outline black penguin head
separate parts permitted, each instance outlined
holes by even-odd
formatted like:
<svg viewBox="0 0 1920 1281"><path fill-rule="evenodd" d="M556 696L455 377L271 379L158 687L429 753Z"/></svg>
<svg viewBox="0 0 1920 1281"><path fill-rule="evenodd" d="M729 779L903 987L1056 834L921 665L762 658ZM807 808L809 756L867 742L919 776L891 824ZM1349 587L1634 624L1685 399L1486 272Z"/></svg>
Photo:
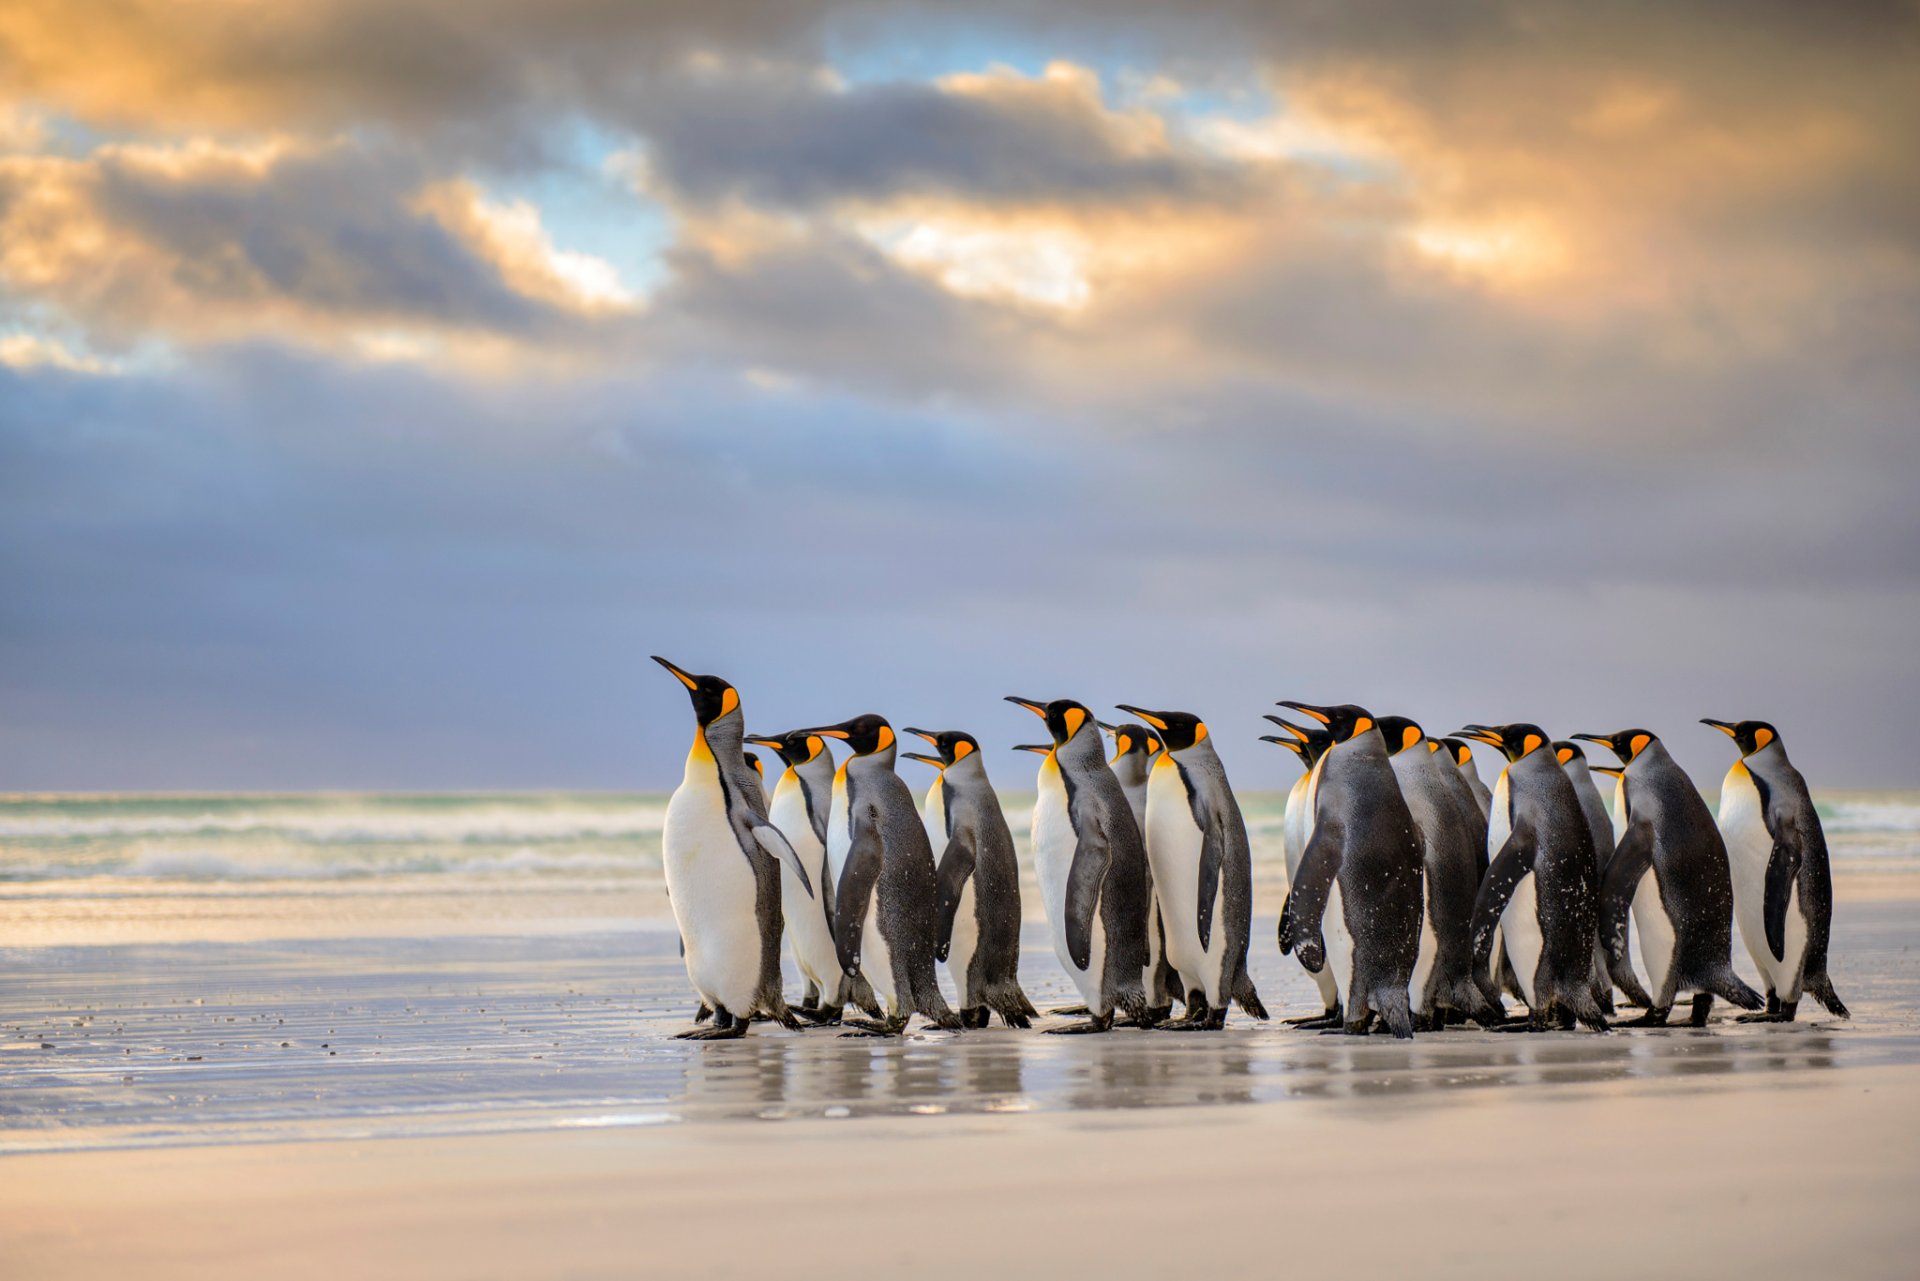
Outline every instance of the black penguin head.
<svg viewBox="0 0 1920 1281"><path fill-rule="evenodd" d="M1063 745L1088 726L1093 726L1092 732L1098 734L1098 726L1091 714L1085 706L1073 700L1059 699L1044 703L1017 696L1005 696L1007 701L1026 708L1042 718L1054 740L1056 746Z"/></svg>
<svg viewBox="0 0 1920 1281"><path fill-rule="evenodd" d="M1421 744L1425 741L1424 731L1420 725L1409 718L1397 716L1384 716L1379 719L1378 727L1386 742L1388 753L1391 756Z"/></svg>
<svg viewBox="0 0 1920 1281"><path fill-rule="evenodd" d="M1101 728L1114 735L1115 751L1112 761L1116 763L1122 759L1136 753L1145 756L1150 756L1161 750L1162 745L1156 733L1141 724L1130 722L1113 726L1101 721Z"/></svg>
<svg viewBox="0 0 1920 1281"><path fill-rule="evenodd" d="M943 768L978 752L979 746L976 739L969 734L958 730L933 731L903 726L904 732L916 735L934 746L938 754L937 760L928 761L924 755L908 753L908 757L934 764Z"/></svg>
<svg viewBox="0 0 1920 1281"><path fill-rule="evenodd" d="M1762 749L1779 739L1778 731L1770 723L1756 720L1744 720L1736 722L1727 722L1709 718L1702 718L1702 723L1716 728L1733 739L1744 757Z"/></svg>
<svg viewBox="0 0 1920 1281"><path fill-rule="evenodd" d="M1623 763L1630 763L1651 744L1657 741L1657 737L1651 731L1641 728L1633 728L1619 731L1613 734L1600 735L1581 733L1571 735L1573 739L1597 743L1607 746Z"/></svg>
<svg viewBox="0 0 1920 1281"><path fill-rule="evenodd" d="M806 730L796 730L784 734L763 736L747 735L745 742L773 750L787 766L797 766L810 762L826 751L825 740L819 733Z"/></svg>
<svg viewBox="0 0 1920 1281"><path fill-rule="evenodd" d="M896 737L889 723L878 714L864 714L834 725L820 727L806 732L845 741L857 756L865 756L893 747L896 741Z"/></svg>
<svg viewBox="0 0 1920 1281"><path fill-rule="evenodd" d="M746 763L764 783L764 767L759 757L754 753L743 749L743 756Z"/></svg>
<svg viewBox="0 0 1920 1281"><path fill-rule="evenodd" d="M1170 751L1182 751L1206 739L1209 731L1201 719L1189 713L1176 711L1152 711L1129 705L1115 705L1121 710L1137 715L1149 726L1159 732L1162 741Z"/></svg>
<svg viewBox="0 0 1920 1281"><path fill-rule="evenodd" d="M1275 737L1263 736L1263 741L1271 741L1289 746L1298 745L1297 753L1309 769L1332 743L1331 735L1324 728L1298 726L1276 715L1266 714L1264 718L1285 730L1292 742Z"/></svg>
<svg viewBox="0 0 1920 1281"><path fill-rule="evenodd" d="M687 688L699 725L705 727L727 715L737 713L740 707L739 695L732 685L718 676L691 674L664 658L656 655L652 658L678 679Z"/></svg>
<svg viewBox="0 0 1920 1281"><path fill-rule="evenodd" d="M1531 723L1512 723L1498 726L1469 725L1456 732L1453 737L1464 738L1489 744L1499 749L1509 761L1518 761L1551 742L1543 730Z"/></svg>
<svg viewBox="0 0 1920 1281"><path fill-rule="evenodd" d="M1553 749L1560 764L1567 765L1576 758L1585 759L1585 753L1575 742L1560 739L1552 744Z"/></svg>
<svg viewBox="0 0 1920 1281"><path fill-rule="evenodd" d="M1289 700L1281 700L1278 705L1294 709L1320 722L1326 729L1333 745L1346 742L1375 728L1377 720L1365 709L1355 705L1311 705Z"/></svg>

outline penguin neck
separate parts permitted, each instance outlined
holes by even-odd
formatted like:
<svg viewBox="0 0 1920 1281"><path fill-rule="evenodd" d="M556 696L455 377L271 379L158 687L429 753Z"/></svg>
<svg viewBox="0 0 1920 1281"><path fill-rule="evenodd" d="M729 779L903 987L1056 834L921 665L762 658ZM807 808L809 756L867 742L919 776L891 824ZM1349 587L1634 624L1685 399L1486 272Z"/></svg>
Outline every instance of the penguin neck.
<svg viewBox="0 0 1920 1281"><path fill-rule="evenodd" d="M851 757L843 767L848 778L870 777L879 772L894 772L896 749L892 744L887 747L867 754Z"/></svg>
<svg viewBox="0 0 1920 1281"><path fill-rule="evenodd" d="M1629 774L1637 772L1645 774L1677 767L1661 741L1655 739L1634 756L1633 760L1627 764L1626 769Z"/></svg>
<svg viewBox="0 0 1920 1281"><path fill-rule="evenodd" d="M1123 786L1130 787L1138 786L1145 781L1149 769L1146 753L1133 749L1110 762L1110 767Z"/></svg>
<svg viewBox="0 0 1920 1281"><path fill-rule="evenodd" d="M1770 781L1786 772L1791 766L1782 742L1777 738L1762 748L1743 757L1741 763L1752 773Z"/></svg>
<svg viewBox="0 0 1920 1281"><path fill-rule="evenodd" d="M943 780L957 787L970 788L986 782L985 770L979 752L975 751L944 767L936 777L936 786Z"/></svg>
<svg viewBox="0 0 1920 1281"><path fill-rule="evenodd" d="M1106 764L1102 745L1098 741L1098 731L1090 733L1083 727L1064 743L1057 745L1052 757L1064 770L1085 770L1098 766L1103 768Z"/></svg>
<svg viewBox="0 0 1920 1281"><path fill-rule="evenodd" d="M823 750L811 760L789 767L788 771L812 791L824 794L831 789L835 768L832 756Z"/></svg>
<svg viewBox="0 0 1920 1281"><path fill-rule="evenodd" d="M711 773L717 762L740 761L742 769L746 768L743 753L743 729L742 718L734 712L698 728L689 751L686 766L687 775L690 779L697 773Z"/></svg>
<svg viewBox="0 0 1920 1281"><path fill-rule="evenodd" d="M1163 759L1170 757L1178 763L1185 765L1208 763L1217 763L1218 758L1209 735L1177 751L1169 751L1163 755Z"/></svg>

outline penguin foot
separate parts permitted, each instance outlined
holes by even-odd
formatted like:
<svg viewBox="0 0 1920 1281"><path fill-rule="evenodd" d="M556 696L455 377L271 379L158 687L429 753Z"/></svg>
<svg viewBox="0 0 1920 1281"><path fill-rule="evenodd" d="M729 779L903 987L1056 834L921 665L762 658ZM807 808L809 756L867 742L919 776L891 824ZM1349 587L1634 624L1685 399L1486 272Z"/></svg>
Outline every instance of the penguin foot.
<svg viewBox="0 0 1920 1281"><path fill-rule="evenodd" d="M716 1023L710 1026L698 1026L676 1034L674 1039L698 1041L744 1038L750 1023L745 1019L735 1019L729 1025Z"/></svg>
<svg viewBox="0 0 1920 1281"><path fill-rule="evenodd" d="M1525 1034L1547 1030L1543 1027L1538 1026L1531 1019L1511 1020L1485 1030L1499 1034Z"/></svg>
<svg viewBox="0 0 1920 1281"><path fill-rule="evenodd" d="M1750 1024L1791 1023L1795 1021L1792 1013L1781 1012L1769 1013L1761 1012L1736 1015L1733 1021L1737 1023Z"/></svg>
<svg viewBox="0 0 1920 1281"><path fill-rule="evenodd" d="M1619 1022L1613 1025L1618 1028L1656 1028L1668 1026L1670 1007L1665 1009L1650 1009L1644 1014L1636 1018Z"/></svg>
<svg viewBox="0 0 1920 1281"><path fill-rule="evenodd" d="M1112 1014L1107 1016L1091 1018L1084 1022L1044 1029L1045 1033L1060 1035L1075 1035L1105 1033L1111 1030L1113 1021Z"/></svg>
<svg viewBox="0 0 1920 1281"><path fill-rule="evenodd" d="M1070 1006L1056 1007L1047 1011L1048 1015L1065 1016L1088 1016L1092 1013L1088 1006L1082 1004Z"/></svg>
<svg viewBox="0 0 1920 1281"><path fill-rule="evenodd" d="M804 1020L811 1025L816 1027L841 1025L843 1011L841 1007L817 1006L813 1008L800 1007L796 1009L789 1007Z"/></svg>
<svg viewBox="0 0 1920 1281"><path fill-rule="evenodd" d="M1340 1010L1332 1010L1321 1015L1289 1019L1284 1021L1285 1025L1304 1030L1337 1030L1343 1026L1344 1020Z"/></svg>
<svg viewBox="0 0 1920 1281"><path fill-rule="evenodd" d="M1699 993L1694 996L1688 1025L1694 1028L1706 1028L1714 998L1711 993Z"/></svg>

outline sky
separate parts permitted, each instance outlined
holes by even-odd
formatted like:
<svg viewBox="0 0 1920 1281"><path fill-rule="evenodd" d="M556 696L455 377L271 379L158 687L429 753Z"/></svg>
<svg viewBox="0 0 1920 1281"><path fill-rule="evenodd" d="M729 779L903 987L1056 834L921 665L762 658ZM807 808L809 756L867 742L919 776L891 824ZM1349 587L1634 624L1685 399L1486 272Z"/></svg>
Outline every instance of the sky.
<svg viewBox="0 0 1920 1281"><path fill-rule="evenodd" d="M1770 719L1816 785L1920 787L1920 12L1913 3L1100 3L925 5L759 0L656 7L609 0L12 0L0 10L0 789L656 788L676 781L693 724L683 691L647 655L732 679L756 733L880 712L898 723L976 732L1005 785L1031 786L1031 760L1001 750L1041 730L1003 694L1191 710L1205 717L1239 787L1286 788L1298 767L1258 739L1274 699L1357 703L1427 725L1533 720L1555 734L1648 726L1711 788L1732 756L1699 716Z"/></svg>

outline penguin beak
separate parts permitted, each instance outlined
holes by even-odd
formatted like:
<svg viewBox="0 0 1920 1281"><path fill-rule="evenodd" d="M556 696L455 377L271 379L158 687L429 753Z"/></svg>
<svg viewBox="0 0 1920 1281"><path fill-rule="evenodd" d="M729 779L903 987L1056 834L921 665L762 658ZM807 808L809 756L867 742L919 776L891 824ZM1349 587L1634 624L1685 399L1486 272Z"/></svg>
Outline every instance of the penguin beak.
<svg viewBox="0 0 1920 1281"><path fill-rule="evenodd" d="M1043 719L1046 717L1046 705L1041 702L1017 696L1005 696L1005 700L1027 709Z"/></svg>
<svg viewBox="0 0 1920 1281"><path fill-rule="evenodd" d="M1309 733L1306 729L1292 724L1279 716L1265 713L1264 718L1285 730L1303 743L1307 738Z"/></svg>
<svg viewBox="0 0 1920 1281"><path fill-rule="evenodd" d="M698 686L698 679L664 657L655 655L651 658L681 681L688 690L695 690Z"/></svg>
<svg viewBox="0 0 1920 1281"><path fill-rule="evenodd" d="M1168 723L1163 715L1148 711L1134 706L1121 704L1115 706L1120 710L1139 717L1154 729L1165 731Z"/></svg>
<svg viewBox="0 0 1920 1281"><path fill-rule="evenodd" d="M1286 748L1298 754L1301 749L1301 745L1297 740L1273 735L1262 735L1259 740L1275 744Z"/></svg>
<svg viewBox="0 0 1920 1281"><path fill-rule="evenodd" d="M1589 767L1592 772L1606 775L1617 778L1623 776L1625 768L1617 766L1606 766L1594 764Z"/></svg>
<svg viewBox="0 0 1920 1281"><path fill-rule="evenodd" d="M1051 745L1035 744L1021 744L1016 746L1011 750L1032 752L1043 755L1050 755L1054 749Z"/></svg>
<svg viewBox="0 0 1920 1281"><path fill-rule="evenodd" d="M1612 748L1612 739L1608 736L1583 733L1570 734L1571 739L1595 743Z"/></svg>
<svg viewBox="0 0 1920 1281"><path fill-rule="evenodd" d="M911 727L902 727L904 732L916 735L930 744L937 745L937 735L933 732Z"/></svg>
<svg viewBox="0 0 1920 1281"><path fill-rule="evenodd" d="M1701 718L1701 723L1716 728L1731 738L1737 738L1737 731L1734 724L1711 718Z"/></svg>
<svg viewBox="0 0 1920 1281"><path fill-rule="evenodd" d="M850 734L843 724L815 727L798 732L846 741L850 738Z"/></svg>
<svg viewBox="0 0 1920 1281"><path fill-rule="evenodd" d="M1100 729L1109 733L1116 733L1118 730L1118 726L1102 721L1096 719L1096 724Z"/></svg>
<svg viewBox="0 0 1920 1281"><path fill-rule="evenodd" d="M747 743L778 751L784 747L784 739L773 737L746 735L743 740Z"/></svg>
<svg viewBox="0 0 1920 1281"><path fill-rule="evenodd" d="M902 753L905 759L917 761L932 766L937 769L945 769L945 763L936 757L914 752Z"/></svg>
<svg viewBox="0 0 1920 1281"><path fill-rule="evenodd" d="M1457 731L1448 737L1464 738L1495 746L1500 746L1500 737L1489 728L1476 724L1471 724Z"/></svg>
<svg viewBox="0 0 1920 1281"><path fill-rule="evenodd" d="M1279 700L1276 705L1287 707L1303 713L1320 722L1323 726L1331 724L1331 717L1318 707L1290 700Z"/></svg>

